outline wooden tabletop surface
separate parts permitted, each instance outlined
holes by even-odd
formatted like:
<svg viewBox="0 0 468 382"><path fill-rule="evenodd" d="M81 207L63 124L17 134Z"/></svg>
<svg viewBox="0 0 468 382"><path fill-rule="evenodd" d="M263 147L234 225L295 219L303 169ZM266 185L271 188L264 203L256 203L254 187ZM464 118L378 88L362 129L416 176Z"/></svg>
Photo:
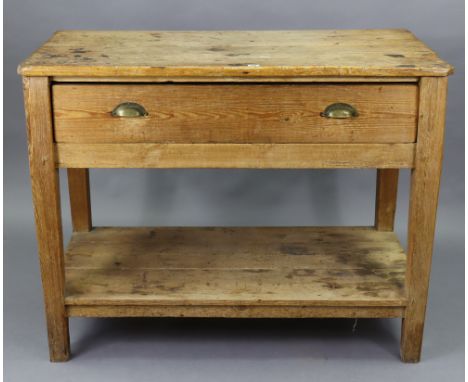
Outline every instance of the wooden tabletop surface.
<svg viewBox="0 0 468 382"><path fill-rule="evenodd" d="M452 72L452 68L409 31L400 29L383 30L299 30L277 31L58 31L48 41L21 64L18 70L23 76L89 76L93 77L140 76L223 77L227 76L246 77L333 76L384 76L388 77L425 76L446 76Z"/></svg>

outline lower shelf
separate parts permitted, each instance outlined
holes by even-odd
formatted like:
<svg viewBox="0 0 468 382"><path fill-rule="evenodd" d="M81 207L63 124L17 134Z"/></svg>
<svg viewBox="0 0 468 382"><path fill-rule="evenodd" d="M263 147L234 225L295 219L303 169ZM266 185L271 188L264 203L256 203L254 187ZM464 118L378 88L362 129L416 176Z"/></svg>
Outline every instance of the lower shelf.
<svg viewBox="0 0 468 382"><path fill-rule="evenodd" d="M406 303L404 288L406 257L394 233L377 231L370 228L313 228L305 227L269 228L96 228L89 232L74 233L66 253L66 305L69 316L184 316L207 317L402 317Z"/></svg>

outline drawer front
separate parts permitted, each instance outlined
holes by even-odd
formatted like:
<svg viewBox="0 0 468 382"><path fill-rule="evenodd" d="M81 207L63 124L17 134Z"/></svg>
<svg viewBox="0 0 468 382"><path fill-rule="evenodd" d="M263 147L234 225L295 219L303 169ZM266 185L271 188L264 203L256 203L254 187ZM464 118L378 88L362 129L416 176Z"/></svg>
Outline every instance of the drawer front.
<svg viewBox="0 0 468 382"><path fill-rule="evenodd" d="M145 142L168 143L389 143L415 142L416 133L417 103L417 84L194 84L89 84L58 84L53 86L54 125L56 142L91 143L138 143ZM321 114L330 104L345 103L354 107L358 112L358 116L342 119L326 118ZM147 115L139 117L122 117L111 115L115 107L126 102L137 103L145 108Z"/></svg>

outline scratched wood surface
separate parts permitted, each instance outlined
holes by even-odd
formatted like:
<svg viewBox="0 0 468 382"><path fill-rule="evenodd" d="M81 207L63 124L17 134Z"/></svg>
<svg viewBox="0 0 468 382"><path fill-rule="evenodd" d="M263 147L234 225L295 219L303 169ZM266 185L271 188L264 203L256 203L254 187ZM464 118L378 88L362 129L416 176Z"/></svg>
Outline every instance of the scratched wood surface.
<svg viewBox="0 0 468 382"><path fill-rule="evenodd" d="M144 85L140 84L124 85L67 85L53 85L55 141L59 142L80 143L141 143L145 142L180 143L394 143L415 142L416 133L418 87L414 84L334 84L298 84L294 85L276 84L258 84ZM330 105L337 102L351 104L360 113L357 117L346 119L323 118L320 113ZM144 107L149 115L139 118L116 118L111 115L111 111L120 104L128 101L135 102Z"/></svg>
<svg viewBox="0 0 468 382"><path fill-rule="evenodd" d="M99 228L87 233L75 231L66 252L66 305L73 305L232 305L260 305L265 304L327 306L405 306L404 282L406 257L394 233L377 231L369 228L315 228L293 227L289 228Z"/></svg>
<svg viewBox="0 0 468 382"><path fill-rule="evenodd" d="M328 76L446 76L452 71L452 67L441 59L430 49L407 30L399 29L387 30L312 30L268 31L58 31L48 41L19 66L19 73L26 76L84 76L109 77L122 76L191 77L195 76L214 77L233 76L237 77Z"/></svg>

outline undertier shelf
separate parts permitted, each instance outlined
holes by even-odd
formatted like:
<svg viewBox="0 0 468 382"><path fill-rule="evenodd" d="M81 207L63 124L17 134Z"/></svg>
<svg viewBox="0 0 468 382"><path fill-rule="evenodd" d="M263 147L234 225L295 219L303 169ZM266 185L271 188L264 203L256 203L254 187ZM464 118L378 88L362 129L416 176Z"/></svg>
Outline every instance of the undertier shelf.
<svg viewBox="0 0 468 382"><path fill-rule="evenodd" d="M66 277L66 305L69 316L180 316L211 317L402 317L406 303L404 288L406 256L394 232L379 232L371 228L322 228L300 227L276 228L165 228L95 228L89 232L78 232L73 234L65 255Z"/></svg>

